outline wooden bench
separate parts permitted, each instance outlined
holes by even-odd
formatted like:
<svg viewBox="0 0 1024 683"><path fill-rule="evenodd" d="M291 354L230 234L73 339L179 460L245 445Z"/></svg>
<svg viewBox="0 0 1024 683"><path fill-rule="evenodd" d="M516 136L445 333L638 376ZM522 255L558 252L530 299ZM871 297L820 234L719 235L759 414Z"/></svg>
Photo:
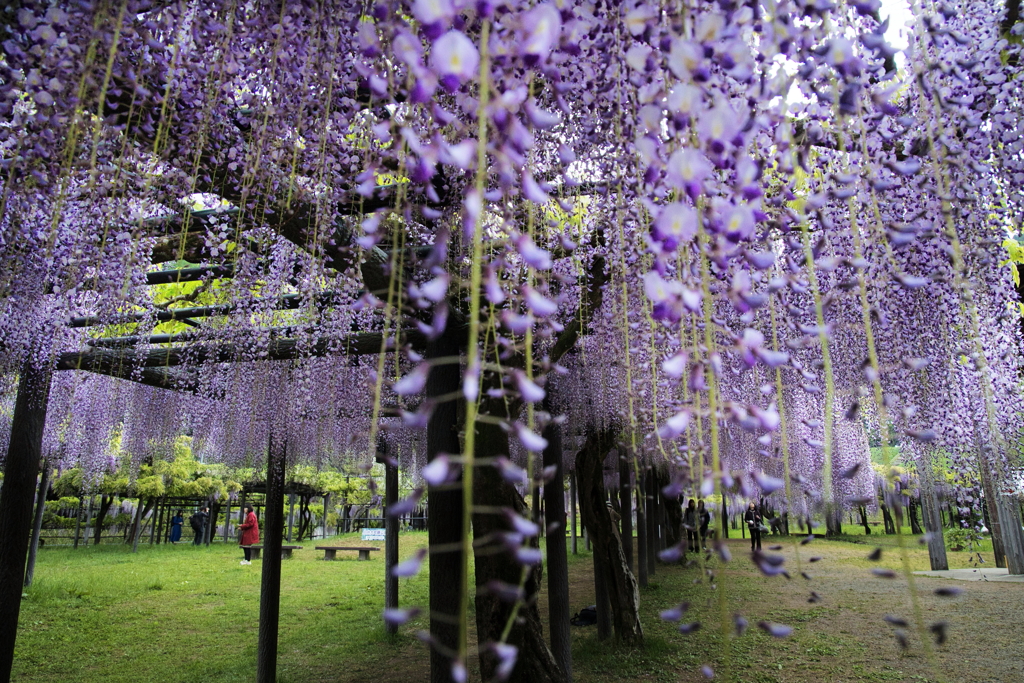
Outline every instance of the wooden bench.
<svg viewBox="0 0 1024 683"><path fill-rule="evenodd" d="M282 545L281 552L282 559L290 559L292 556L292 551L303 549L303 546L286 545ZM252 559L256 560L260 559L261 552L264 546L262 545L241 546L243 547L249 547L252 552Z"/></svg>
<svg viewBox="0 0 1024 683"><path fill-rule="evenodd" d="M327 546L317 546L316 550L323 550L325 553L324 560L335 560L337 551L358 551L359 555L358 559L361 561L368 561L370 558L370 552L381 550L376 547L349 547Z"/></svg>

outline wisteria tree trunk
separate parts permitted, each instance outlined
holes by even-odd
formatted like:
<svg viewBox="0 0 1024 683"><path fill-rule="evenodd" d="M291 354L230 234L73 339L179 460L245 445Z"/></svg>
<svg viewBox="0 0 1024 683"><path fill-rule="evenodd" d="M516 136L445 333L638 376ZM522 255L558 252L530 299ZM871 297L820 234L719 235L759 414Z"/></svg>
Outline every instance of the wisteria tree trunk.
<svg viewBox="0 0 1024 683"><path fill-rule="evenodd" d="M431 683L449 683L451 679L451 666L459 644L458 618L460 607L460 590L462 570L462 537L463 499L461 490L454 486L429 486L428 490L429 596L431 646ZM434 406L427 427L427 459L432 461L441 454L457 454L461 451L458 403L448 397ZM461 373L457 363L434 364L429 371L426 387L427 401L455 394L460 390ZM448 331L428 346L426 357L431 359L459 356L459 340L453 331Z"/></svg>
<svg viewBox="0 0 1024 683"><path fill-rule="evenodd" d="M10 680L20 609L28 542L32 521L33 503L42 450L42 439L50 387L51 374L49 370L36 368L27 361L21 369L8 449L4 464L3 492L0 496L0 681Z"/></svg>
<svg viewBox="0 0 1024 683"><path fill-rule="evenodd" d="M826 536L833 537L842 535L842 519L843 511L840 505L836 503L831 503L826 506L825 514L826 520Z"/></svg>
<svg viewBox="0 0 1024 683"><path fill-rule="evenodd" d="M595 561L595 572L600 574L610 608L613 627L617 641L628 646L643 646L644 634L639 615L639 598L637 582L626 562L617 525L606 505L606 495L603 477L603 463L613 444L614 430L606 429L591 433L583 447L576 457L576 467L583 520L592 538Z"/></svg>
<svg viewBox="0 0 1024 683"><path fill-rule="evenodd" d="M928 535L928 547L930 566L933 571L948 570L948 563L938 498L931 482L924 482L921 492L922 514L924 527Z"/></svg>
<svg viewBox="0 0 1024 683"><path fill-rule="evenodd" d="M508 680L515 683L562 683L564 676L544 638L542 624L536 599L541 587L542 573L540 564L527 568L523 592L523 602L516 613L513 605L492 589L497 585L518 586L522 577L523 568L504 541L504 534L513 530L506 516L497 510L508 510L528 519L531 513L524 499L512 484L504 480L495 466L480 466L474 474L474 506L482 511L473 513L473 525L475 560L476 610L481 676L484 681L493 680L500 661L489 645L499 641L509 621L513 623L506 642L518 648L518 660ZM509 454L508 434L492 422L476 422L475 458L479 459L496 457ZM502 415L504 401L487 401L487 415Z"/></svg>
<svg viewBox="0 0 1024 683"><path fill-rule="evenodd" d="M918 517L918 513L920 506L919 500L917 498L911 497L908 504L908 513L911 525L911 532L915 535L919 535L923 533Z"/></svg>

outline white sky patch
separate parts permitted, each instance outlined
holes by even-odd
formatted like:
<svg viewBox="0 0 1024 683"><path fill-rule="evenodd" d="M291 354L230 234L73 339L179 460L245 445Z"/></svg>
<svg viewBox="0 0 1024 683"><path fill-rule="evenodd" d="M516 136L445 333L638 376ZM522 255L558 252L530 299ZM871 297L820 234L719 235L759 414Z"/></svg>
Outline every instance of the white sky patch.
<svg viewBox="0 0 1024 683"><path fill-rule="evenodd" d="M907 0L881 0L881 9L879 13L882 20L889 18L889 25L885 35L887 43L898 49L903 50L908 46L910 30L907 25L913 18L913 13ZM902 67L903 59L902 55L897 55L897 61Z"/></svg>

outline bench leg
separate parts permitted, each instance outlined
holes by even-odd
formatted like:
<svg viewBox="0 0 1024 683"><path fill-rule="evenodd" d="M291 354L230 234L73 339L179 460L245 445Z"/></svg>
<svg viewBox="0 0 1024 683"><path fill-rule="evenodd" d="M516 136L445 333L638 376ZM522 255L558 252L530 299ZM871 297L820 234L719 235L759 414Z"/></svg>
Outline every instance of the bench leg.
<svg viewBox="0 0 1024 683"><path fill-rule="evenodd" d="M252 559L258 560L260 559L261 551L262 549L257 548L253 548L252 547L251 552Z"/></svg>
<svg viewBox="0 0 1024 683"><path fill-rule="evenodd" d="M282 549L282 559L290 559L292 556L292 550L290 549Z"/></svg>
<svg viewBox="0 0 1024 683"><path fill-rule="evenodd" d="M367 561L370 559L369 555L369 551L363 550L359 550L359 558L357 558L361 561Z"/></svg>
<svg viewBox="0 0 1024 683"><path fill-rule="evenodd" d="M325 555L324 559L328 561L335 560L336 558L336 551L332 549L330 550L325 550Z"/></svg>

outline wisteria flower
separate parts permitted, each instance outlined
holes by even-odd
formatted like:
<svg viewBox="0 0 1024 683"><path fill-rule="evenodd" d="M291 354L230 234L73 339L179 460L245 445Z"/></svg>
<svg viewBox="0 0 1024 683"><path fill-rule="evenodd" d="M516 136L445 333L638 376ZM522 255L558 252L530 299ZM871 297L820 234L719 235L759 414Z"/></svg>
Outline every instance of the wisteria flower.
<svg viewBox="0 0 1024 683"><path fill-rule="evenodd" d="M431 50L431 64L441 83L448 91L455 91L463 83L475 79L480 61L479 53L476 47L466 35L458 31L453 30L446 33L435 41Z"/></svg>

